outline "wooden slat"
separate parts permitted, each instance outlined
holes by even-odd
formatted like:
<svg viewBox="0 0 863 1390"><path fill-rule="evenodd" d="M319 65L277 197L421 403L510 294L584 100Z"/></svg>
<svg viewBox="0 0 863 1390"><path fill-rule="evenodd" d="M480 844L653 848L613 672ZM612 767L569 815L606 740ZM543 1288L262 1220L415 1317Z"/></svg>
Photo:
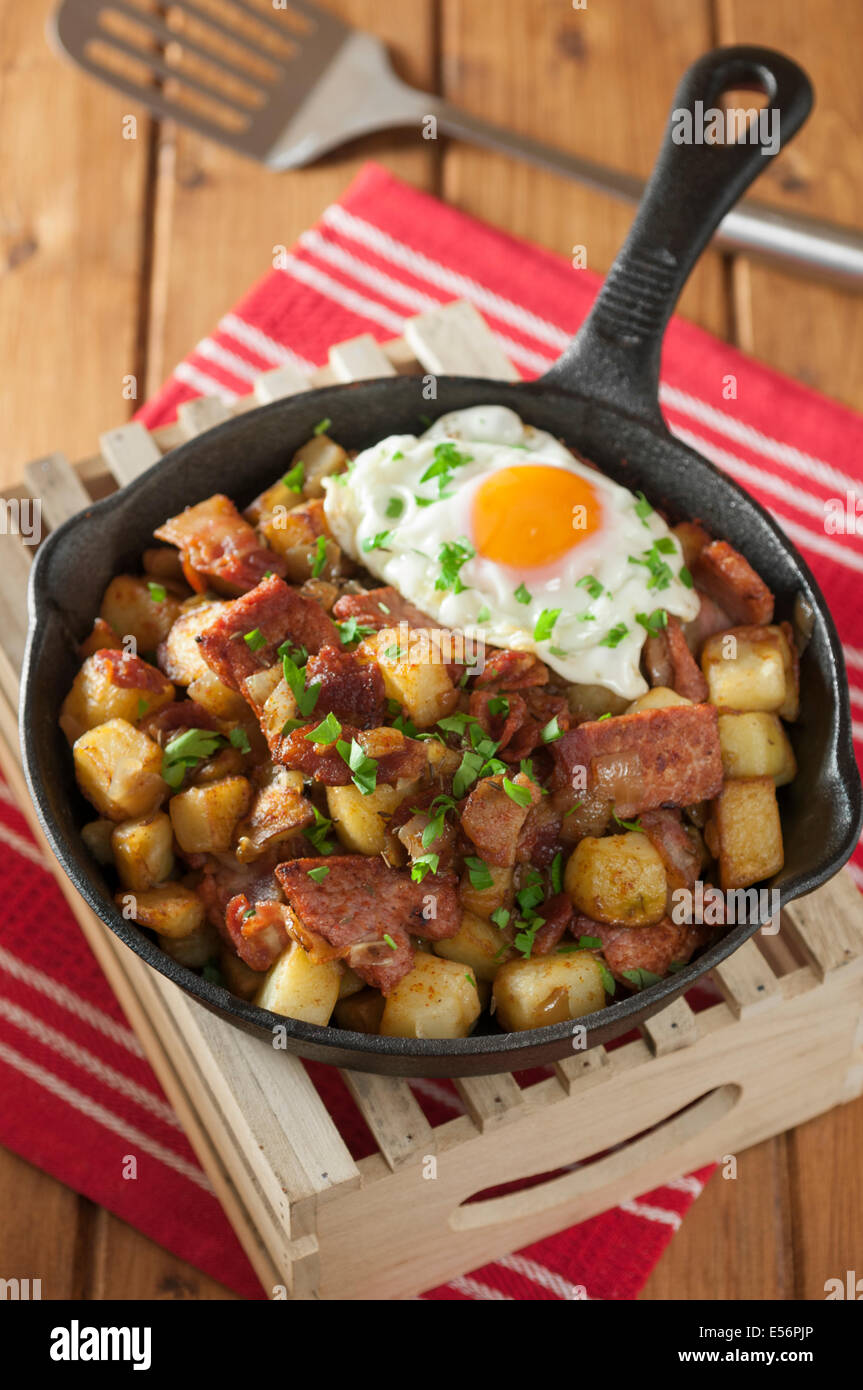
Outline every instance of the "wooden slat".
<svg viewBox="0 0 863 1390"><path fill-rule="evenodd" d="M604 1081L604 1069L608 1066L609 1057L604 1047L600 1046L585 1052L574 1052L572 1056L561 1059L553 1064L556 1076L568 1095L577 1090L582 1090Z"/></svg>
<svg viewBox="0 0 863 1390"><path fill-rule="evenodd" d="M863 899L849 873L843 870L831 881L829 894L823 888L789 904L784 910L784 926L791 931L807 959L823 979L837 970L863 961Z"/></svg>
<svg viewBox="0 0 863 1390"><path fill-rule="evenodd" d="M644 1022L641 1027L655 1056L661 1056L691 1046L697 1039L697 1025L696 1016L682 996Z"/></svg>
<svg viewBox="0 0 863 1390"><path fill-rule="evenodd" d="M518 380L519 375L503 351L479 312L468 301L460 300L407 320L404 327L405 338L423 367L429 372L446 375L464 375L511 381Z"/></svg>
<svg viewBox="0 0 863 1390"><path fill-rule="evenodd" d="M182 403L178 409L177 415L180 426L187 438L192 438L231 418L232 411L228 405L216 396L205 396L196 398Z"/></svg>
<svg viewBox="0 0 863 1390"><path fill-rule="evenodd" d="M263 405L301 392L309 388L310 382L297 368L290 364L285 364L263 373L256 378L253 388L256 400Z"/></svg>
<svg viewBox="0 0 863 1390"><path fill-rule="evenodd" d="M31 561L27 547L18 535L10 533L0 536L0 573L2 580L0 587L0 658L7 687L11 684L17 689L18 677L23 659L27 634L27 620L26 597Z"/></svg>
<svg viewBox="0 0 863 1390"><path fill-rule="evenodd" d="M161 458L161 451L153 438L139 421L104 433L100 437L100 446L104 459L120 487L133 481Z"/></svg>
<svg viewBox="0 0 863 1390"><path fill-rule="evenodd" d="M28 464L25 469L25 478L33 496L41 499L43 517L50 528L54 529L71 516L90 505L90 496L64 453L56 452Z"/></svg>
<svg viewBox="0 0 863 1390"><path fill-rule="evenodd" d="M778 990L776 977L754 942L750 939L725 960L715 967L712 973L730 1006L738 1018L743 1018L758 1010L775 1005L782 999Z"/></svg>
<svg viewBox="0 0 863 1390"><path fill-rule="evenodd" d="M340 1073L374 1137L379 1149L390 1168L395 1169L433 1153L435 1148L434 1133L406 1081L396 1077L387 1077L345 1070Z"/></svg>
<svg viewBox="0 0 863 1390"><path fill-rule="evenodd" d="M396 374L393 364L370 334L364 334L331 347L329 351L329 361L337 379L342 382L356 381L391 376Z"/></svg>
<svg viewBox="0 0 863 1390"><path fill-rule="evenodd" d="M511 1074L502 1073L496 1075L455 1079L454 1084L474 1123L482 1132L520 1117L523 1112L524 1094Z"/></svg>

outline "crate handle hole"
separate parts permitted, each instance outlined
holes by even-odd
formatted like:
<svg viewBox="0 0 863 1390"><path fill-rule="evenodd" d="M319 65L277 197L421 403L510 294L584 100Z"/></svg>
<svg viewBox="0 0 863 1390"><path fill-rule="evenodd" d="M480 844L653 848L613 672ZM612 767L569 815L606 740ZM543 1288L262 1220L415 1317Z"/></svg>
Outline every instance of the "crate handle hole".
<svg viewBox="0 0 863 1390"><path fill-rule="evenodd" d="M727 1117L737 1104L743 1090L737 1083L727 1083L709 1091L666 1119L599 1158L586 1161L574 1169L531 1175L531 1184L511 1192L485 1196L481 1190L465 1199L449 1216L450 1227L455 1230L471 1230L535 1216L562 1204L590 1196L605 1187L631 1177L663 1157L676 1151ZM656 1184L658 1176L645 1173L645 1189Z"/></svg>

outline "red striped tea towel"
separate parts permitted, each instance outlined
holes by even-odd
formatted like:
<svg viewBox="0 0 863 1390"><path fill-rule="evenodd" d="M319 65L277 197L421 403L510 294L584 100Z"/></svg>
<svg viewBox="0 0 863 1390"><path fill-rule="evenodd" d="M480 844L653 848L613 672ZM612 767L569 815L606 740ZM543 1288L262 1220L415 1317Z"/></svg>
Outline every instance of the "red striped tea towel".
<svg viewBox="0 0 863 1390"><path fill-rule="evenodd" d="M0 1141L242 1294L264 1296L129 1028L8 793L0 787L0 864L6 877L8 903L0 934ZM288 361L305 370L324 362L331 343L369 331L380 340L400 334L406 317L453 298L467 298L479 309L524 377L536 376L555 359L585 314L598 286L597 278L549 253L510 238L408 187L372 164L294 249L280 270L271 271L189 356L138 417L150 427L170 420L180 402L202 392L230 401L247 392L259 372ZM828 598L843 637L856 710L863 708L863 634L854 592L863 568L861 539L825 530L825 503L836 498L845 508L863 489L863 419L752 361L692 326L676 319L669 330L664 361L663 404L675 432L743 483L770 508L807 557ZM635 1296L708 1175L707 1168L427 1293L429 1299L627 1299ZM369 1136L337 1073L315 1065L312 1074L356 1157L370 1150ZM424 1080L414 1087L433 1124L444 1121L461 1107L448 1083ZM127 1154L137 1158L137 1179L124 1178ZM729 376L736 380L736 400L725 400Z"/></svg>

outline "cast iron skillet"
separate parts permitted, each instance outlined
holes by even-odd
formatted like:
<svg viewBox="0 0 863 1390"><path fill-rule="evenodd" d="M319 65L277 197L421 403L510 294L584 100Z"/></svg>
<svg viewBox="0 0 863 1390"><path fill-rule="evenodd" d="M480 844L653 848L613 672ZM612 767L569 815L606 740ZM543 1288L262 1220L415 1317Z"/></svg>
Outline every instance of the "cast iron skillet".
<svg viewBox="0 0 863 1390"><path fill-rule="evenodd" d="M804 560L762 507L704 459L670 436L658 407L658 373L664 329L688 273L718 222L767 162L758 145L675 145L669 124L658 162L631 231L578 337L540 381L519 385L458 377L438 380L437 414L490 401L511 406L529 422L563 438L632 490L640 489L674 521L694 517L746 554L777 596L777 621L809 610L813 633L802 662L801 720L792 732L800 774L781 794L787 865L773 882L786 902L819 886L849 858L861 827L861 786L852 751L849 705L842 652L831 617ZM240 416L178 448L131 485L68 522L49 537L36 557L29 594L31 625L24 670L21 713L22 745L30 790L52 847L78 890L111 930L148 963L225 1018L253 1033L269 1037L276 1022L286 1028L289 1048L306 1057L379 1073L434 1076L483 1074L543 1064L572 1051L572 1025L562 1023L526 1033L477 1035L461 1040L409 1040L363 1035L276 1016L239 999L174 962L142 931L116 913L107 881L79 838L79 828L92 814L75 787L71 756L57 725L58 707L77 670L75 646L89 630L110 577L135 563L162 519L219 490L245 504L276 477L319 419L330 416L335 437L346 447L366 447L387 434L415 432L428 407L417 380L405 377L327 388L290 398ZM810 110L812 92L805 74L789 59L769 50L741 45L708 53L687 72L675 97L674 109L715 106L724 90L760 87L779 114L783 142L794 134ZM759 922L737 925L684 970L583 1020L588 1047L608 1041L660 1009L755 933Z"/></svg>

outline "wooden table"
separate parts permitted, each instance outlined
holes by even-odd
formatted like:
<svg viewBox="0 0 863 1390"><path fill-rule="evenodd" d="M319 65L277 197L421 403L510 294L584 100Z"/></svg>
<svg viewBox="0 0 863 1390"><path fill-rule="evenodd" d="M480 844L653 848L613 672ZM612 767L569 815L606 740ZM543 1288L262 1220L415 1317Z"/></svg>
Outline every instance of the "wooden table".
<svg viewBox="0 0 863 1390"><path fill-rule="evenodd" d="M494 224L566 254L583 243L591 268L604 272L626 232L631 213L611 200L499 156L403 133L372 138L310 170L277 176L138 112L137 139L122 138L130 104L60 63L45 46L44 29L52 0L0 0L0 359L3 387L1 480L12 481L28 459L62 446L73 458L92 450L100 430L127 417L136 404L124 397L124 379L133 374L141 401L271 261L274 245L289 244L344 188L365 157L381 159L399 175ZM559 0L328 0L351 21L385 37L405 78L519 130L642 175L649 171L675 81L691 59L717 42L753 41L783 47L809 69L819 96L806 132L760 179L758 197L776 204L863 226L863 77L863 6L856 0L618 0L588 0L584 10ZM712 1179L649 1281L645 1298L822 1298L825 1279L859 1267L863 1245L863 1101L741 1154L735 1180ZM29 1165L0 1150L0 1271L40 1273L46 1297L216 1299L235 1296ZM863 298L711 252L705 256L683 298L682 313L773 365L856 408L863 408Z"/></svg>

